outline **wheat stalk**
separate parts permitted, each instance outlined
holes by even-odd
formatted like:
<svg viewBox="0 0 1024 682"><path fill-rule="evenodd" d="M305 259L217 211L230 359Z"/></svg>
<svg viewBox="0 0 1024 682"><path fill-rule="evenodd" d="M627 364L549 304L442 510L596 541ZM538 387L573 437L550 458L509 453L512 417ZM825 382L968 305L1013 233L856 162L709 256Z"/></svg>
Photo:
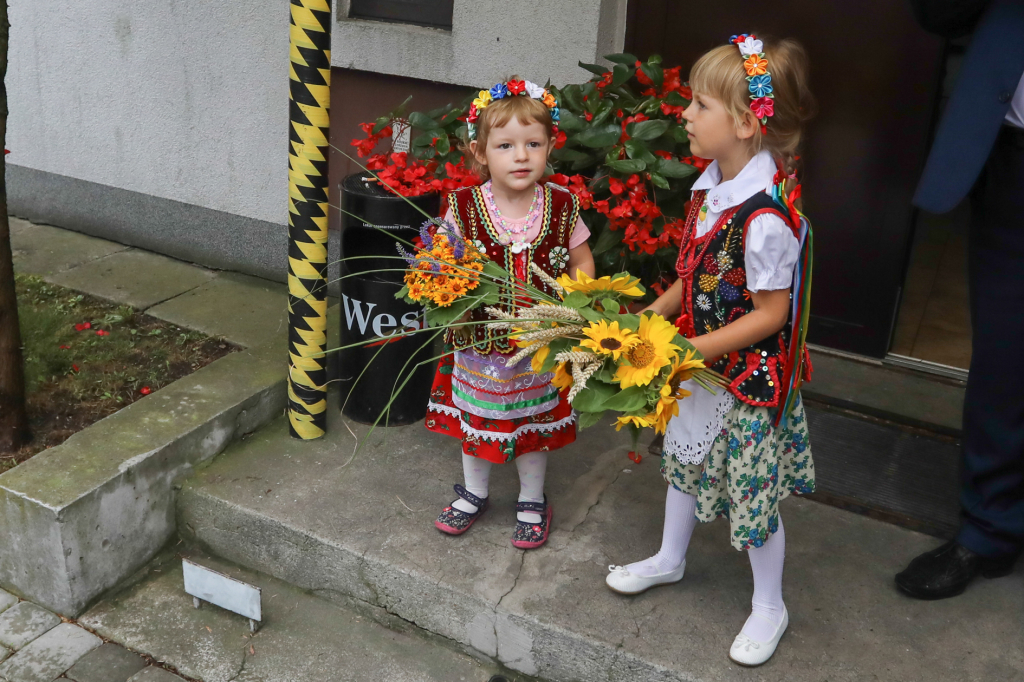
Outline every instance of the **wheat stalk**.
<svg viewBox="0 0 1024 682"><path fill-rule="evenodd" d="M535 262L531 262L531 269L538 277L542 281L558 294L560 297L564 298L565 290L557 281L539 267Z"/></svg>

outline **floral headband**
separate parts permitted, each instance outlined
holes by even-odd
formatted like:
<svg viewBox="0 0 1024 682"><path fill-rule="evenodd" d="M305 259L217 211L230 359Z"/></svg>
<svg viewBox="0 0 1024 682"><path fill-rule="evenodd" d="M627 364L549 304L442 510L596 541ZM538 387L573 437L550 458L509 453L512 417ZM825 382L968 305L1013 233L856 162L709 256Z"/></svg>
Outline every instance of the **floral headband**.
<svg viewBox="0 0 1024 682"><path fill-rule="evenodd" d="M747 74L748 87L751 101L750 108L760 122L762 134L766 134L768 119L774 115L774 97L771 73L767 71L768 63L763 48L763 42L753 34L739 34L731 37L729 41L737 46L742 56L746 58L743 64Z"/></svg>
<svg viewBox="0 0 1024 682"><path fill-rule="evenodd" d="M471 141L476 138L476 123L481 112L496 100L503 99L510 96L525 95L542 102L549 108L551 118L554 123L553 128L557 133L560 114L556 99L548 90L529 81L513 79L507 82L497 83L489 90L481 90L471 106L467 117L468 129L468 137Z"/></svg>

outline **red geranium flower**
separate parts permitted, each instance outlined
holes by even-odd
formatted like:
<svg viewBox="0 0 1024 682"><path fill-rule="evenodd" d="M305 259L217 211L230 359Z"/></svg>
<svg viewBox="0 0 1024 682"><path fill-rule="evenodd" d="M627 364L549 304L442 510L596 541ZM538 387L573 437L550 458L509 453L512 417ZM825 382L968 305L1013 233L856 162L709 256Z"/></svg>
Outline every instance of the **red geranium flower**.
<svg viewBox="0 0 1024 682"><path fill-rule="evenodd" d="M97 336L109 336L109 331L101 330L97 330L96 333Z"/></svg>
<svg viewBox="0 0 1024 682"><path fill-rule="evenodd" d="M144 395L148 395L152 392L151 388L147 386L143 386L140 390L140 394Z"/></svg>
<svg viewBox="0 0 1024 682"><path fill-rule="evenodd" d="M77 364L73 364L72 367L72 369L74 373L78 373L80 370Z"/></svg>
<svg viewBox="0 0 1024 682"><path fill-rule="evenodd" d="M74 325L75 331L81 331L91 329L91 322L83 322L85 323L79 323Z"/></svg>

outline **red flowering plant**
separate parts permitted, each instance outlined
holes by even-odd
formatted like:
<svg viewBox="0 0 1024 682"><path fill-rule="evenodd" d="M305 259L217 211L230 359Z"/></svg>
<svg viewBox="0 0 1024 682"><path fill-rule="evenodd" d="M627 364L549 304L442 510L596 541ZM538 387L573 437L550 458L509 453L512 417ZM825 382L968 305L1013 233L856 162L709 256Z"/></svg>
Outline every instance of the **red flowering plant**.
<svg viewBox="0 0 1024 682"><path fill-rule="evenodd" d="M557 136L549 165L549 181L564 186L579 197L586 223L592 232L591 243L600 275L626 271L652 284L650 296L672 283L692 182L708 162L691 156L682 114L693 95L681 78L680 67L664 68L657 54L642 62L630 53L606 55L612 69L580 62L580 66L595 74L588 82L561 87L546 86L556 97L560 111ZM474 93L463 102L427 112L404 115L403 107L362 126L368 137L351 141L361 156L369 156L366 165L399 194L410 196L436 191L447 192L480 182L467 168L458 144L467 133L466 119ZM408 153L373 153L379 142L392 136L396 120L407 119L414 131Z"/></svg>

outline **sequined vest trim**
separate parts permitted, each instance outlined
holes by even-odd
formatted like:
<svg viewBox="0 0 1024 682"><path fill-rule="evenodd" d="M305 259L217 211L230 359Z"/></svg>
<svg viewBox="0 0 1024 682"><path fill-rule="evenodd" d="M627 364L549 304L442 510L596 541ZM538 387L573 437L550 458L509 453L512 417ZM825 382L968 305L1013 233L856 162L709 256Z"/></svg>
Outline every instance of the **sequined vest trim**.
<svg viewBox="0 0 1024 682"><path fill-rule="evenodd" d="M703 204L704 191L694 192L685 230L691 237L681 251L677 264L677 271L684 283L683 298L683 314L679 323L684 335L690 338L716 331L755 309L746 285L745 256L745 237L750 224L755 217L768 213L776 215L790 225L789 217L782 212L767 193L756 194L741 205L725 211L710 231L699 239L692 236L696 234L697 208ZM730 381L729 389L740 401L753 406L778 407L788 348L790 324L782 331L744 349L720 358L711 366Z"/></svg>
<svg viewBox="0 0 1024 682"><path fill-rule="evenodd" d="M498 242L499 232L487 208L483 192L480 187L465 188L452 193L448 198L456 224L466 239L475 243L478 248L520 281L530 281L531 285L549 294L556 294L531 269L530 264L534 262L547 274L556 278L566 272L569 259L568 245L574 227L579 217L579 200L571 193L550 184L543 186L541 229L529 248L515 255L510 248ZM516 352L516 346L506 338L492 338L506 332L493 333L483 324L476 324L474 328L473 346L478 354L485 355L494 352L507 355ZM481 309L472 311L472 320L482 322L493 318ZM498 307L506 310L512 308L512 300L505 300ZM446 341L457 345L454 335L446 335Z"/></svg>

